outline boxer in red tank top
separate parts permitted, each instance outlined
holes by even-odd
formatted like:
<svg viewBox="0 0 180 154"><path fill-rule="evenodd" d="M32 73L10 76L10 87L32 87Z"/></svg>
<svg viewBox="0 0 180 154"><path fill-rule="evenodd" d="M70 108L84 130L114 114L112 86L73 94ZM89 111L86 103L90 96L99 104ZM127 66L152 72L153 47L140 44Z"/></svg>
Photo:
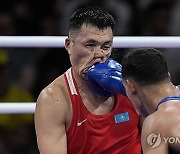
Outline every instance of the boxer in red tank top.
<svg viewBox="0 0 180 154"><path fill-rule="evenodd" d="M92 113L87 109L82 100L75 80L73 76L73 70L69 69L64 75L68 89L69 95L71 99L72 107L73 111L73 115L70 127L67 131L67 135L68 153L84 154L85 153L100 154L98 153L109 154L139 154L141 150L140 139L139 133L137 128L139 117L136 111L129 100L124 96L117 94L115 97L115 104L113 108L109 113L102 115L96 115Z"/></svg>
<svg viewBox="0 0 180 154"><path fill-rule="evenodd" d="M77 10L71 17L69 23L69 33L68 37L65 41L65 47L68 53L72 67L42 90L38 98L35 113L35 125L39 150L41 154L85 154L89 153L94 154L140 154L141 152L140 137L138 128L139 116L129 100L124 96L117 94L109 97L96 94L93 90L87 78L87 72L90 67L97 63L104 63L110 56L112 51L113 37L113 31L115 22L112 16L102 9L95 7L90 7Z"/></svg>

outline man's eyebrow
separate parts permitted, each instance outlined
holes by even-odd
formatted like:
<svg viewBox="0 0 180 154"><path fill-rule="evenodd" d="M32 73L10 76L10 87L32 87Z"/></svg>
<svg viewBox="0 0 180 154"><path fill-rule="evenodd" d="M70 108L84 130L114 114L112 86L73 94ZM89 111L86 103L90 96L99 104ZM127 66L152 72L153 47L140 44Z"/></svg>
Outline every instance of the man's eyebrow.
<svg viewBox="0 0 180 154"><path fill-rule="evenodd" d="M91 43L99 42L99 41L92 39L85 41L88 42L93 42ZM109 41L105 41L104 44L108 44L114 42L111 40L107 40Z"/></svg>
<svg viewBox="0 0 180 154"><path fill-rule="evenodd" d="M108 41L106 41L105 44L108 44L114 42L110 40Z"/></svg>
<svg viewBox="0 0 180 154"><path fill-rule="evenodd" d="M85 42L97 42L99 41L92 39L90 39Z"/></svg>

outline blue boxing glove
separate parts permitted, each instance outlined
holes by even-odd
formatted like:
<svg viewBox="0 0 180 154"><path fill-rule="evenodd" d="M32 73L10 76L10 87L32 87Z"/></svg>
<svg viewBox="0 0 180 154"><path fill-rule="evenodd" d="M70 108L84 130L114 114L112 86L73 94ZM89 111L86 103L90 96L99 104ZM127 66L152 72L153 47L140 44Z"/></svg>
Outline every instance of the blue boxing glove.
<svg viewBox="0 0 180 154"><path fill-rule="evenodd" d="M89 69L87 73L87 78L89 81L93 90L99 95L104 96L109 96L109 97L115 94L115 93L119 93L125 95L126 95L125 92L124 87L122 83L122 73L121 75L122 66L117 62L110 58L104 63L100 63L96 64Z"/></svg>

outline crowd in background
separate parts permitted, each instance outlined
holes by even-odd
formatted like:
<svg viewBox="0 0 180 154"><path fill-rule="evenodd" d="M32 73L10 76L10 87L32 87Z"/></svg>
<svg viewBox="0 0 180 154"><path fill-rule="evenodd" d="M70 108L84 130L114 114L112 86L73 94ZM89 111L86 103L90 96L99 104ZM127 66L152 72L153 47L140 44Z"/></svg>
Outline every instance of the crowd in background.
<svg viewBox="0 0 180 154"><path fill-rule="evenodd" d="M104 8L113 15L116 20L115 35L118 36L180 36L180 1L176 0L92 0L38 0L7 0L5 1L1 1L0 10L0 36L67 36L68 20L73 11L78 8L87 6L94 5ZM70 67L70 64L67 53L64 48L4 48L0 47L0 102L35 102L41 90L57 77ZM0 153L5 154L37 154L38 152L34 128L33 115L26 114L14 115L5 115L0 115ZM180 82L180 49L165 49L164 47L163 51L167 59L169 70L171 74L173 83L178 85ZM125 54L128 49L115 49L113 53L114 58L121 58Z"/></svg>

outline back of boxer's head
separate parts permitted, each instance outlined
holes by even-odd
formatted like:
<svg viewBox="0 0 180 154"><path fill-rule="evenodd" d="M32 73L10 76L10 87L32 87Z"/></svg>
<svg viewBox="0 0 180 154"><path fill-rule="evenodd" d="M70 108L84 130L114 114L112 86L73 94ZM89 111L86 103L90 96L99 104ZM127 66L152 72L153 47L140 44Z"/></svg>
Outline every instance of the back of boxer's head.
<svg viewBox="0 0 180 154"><path fill-rule="evenodd" d="M114 18L107 12L104 10L98 7L92 6L88 7L79 9L73 13L69 21L69 35L71 35L75 33L76 32L78 32L83 24L87 25L91 25L99 28L100 29L104 29L109 27L113 30L112 31L114 30L115 22Z"/></svg>
<svg viewBox="0 0 180 154"><path fill-rule="evenodd" d="M169 79L168 70L168 69L165 57L164 56L159 50L152 48L141 48L130 52L122 58L122 74L124 79L131 78L135 81L138 85L143 86L151 85L165 81L168 79Z"/></svg>

